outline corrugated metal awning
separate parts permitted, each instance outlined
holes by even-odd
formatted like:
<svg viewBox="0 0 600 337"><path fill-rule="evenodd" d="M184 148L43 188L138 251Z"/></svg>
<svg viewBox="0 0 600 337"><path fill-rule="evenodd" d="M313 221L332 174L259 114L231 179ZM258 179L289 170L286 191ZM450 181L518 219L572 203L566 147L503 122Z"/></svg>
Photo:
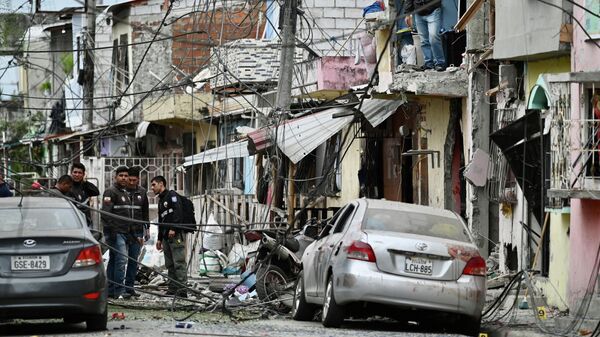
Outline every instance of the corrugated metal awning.
<svg viewBox="0 0 600 337"><path fill-rule="evenodd" d="M298 162L324 142L340 131L354 119L354 116L351 109L339 107L335 107L310 115L305 116L279 124L277 127L273 126L261 129L248 134L249 140L249 148L252 153L265 149L273 144L275 139L277 139L277 145L286 156L294 163ZM337 118L333 118L333 114L346 114L345 116Z"/></svg>
<svg viewBox="0 0 600 337"><path fill-rule="evenodd" d="M365 99L360 109L360 110L371 125L371 126L376 127L383 122L396 111L398 107L407 102L402 99L391 100L383 99Z"/></svg>
<svg viewBox="0 0 600 337"><path fill-rule="evenodd" d="M248 147L248 140L243 140L245 141L240 141L231 143L202 152L191 156L185 157L184 168L192 165L205 163L212 162L220 160L238 158L245 157L249 156Z"/></svg>

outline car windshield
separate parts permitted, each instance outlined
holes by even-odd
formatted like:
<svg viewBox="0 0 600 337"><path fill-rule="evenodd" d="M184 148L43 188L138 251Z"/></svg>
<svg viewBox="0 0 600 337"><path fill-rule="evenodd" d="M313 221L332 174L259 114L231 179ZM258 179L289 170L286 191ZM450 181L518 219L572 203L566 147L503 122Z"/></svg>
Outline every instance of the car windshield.
<svg viewBox="0 0 600 337"><path fill-rule="evenodd" d="M457 219L421 213L411 212L405 212L396 210L371 208L366 211L365 218L364 229L387 231L429 236L465 242L470 242L470 238L463 224Z"/></svg>
<svg viewBox="0 0 600 337"><path fill-rule="evenodd" d="M41 230L53 230L74 229L81 228L82 226L73 209L65 208L15 208L13 209L0 209L0 232L6 232L24 230L32 231Z"/></svg>

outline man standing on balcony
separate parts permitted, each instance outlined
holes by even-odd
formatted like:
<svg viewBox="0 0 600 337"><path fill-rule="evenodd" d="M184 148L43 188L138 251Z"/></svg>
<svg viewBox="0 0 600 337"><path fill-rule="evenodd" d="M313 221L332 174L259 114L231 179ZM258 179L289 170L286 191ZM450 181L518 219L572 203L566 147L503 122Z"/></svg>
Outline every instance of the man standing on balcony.
<svg viewBox="0 0 600 337"><path fill-rule="evenodd" d="M445 71L446 65L440 32L442 16L442 10L440 6L441 0L406 0L405 7L405 12L410 13L416 10L415 18L415 22L421 43L421 47L424 58L424 63L422 70L434 69L437 71ZM410 28L413 24L411 16L406 16L406 23Z"/></svg>
<svg viewBox="0 0 600 337"><path fill-rule="evenodd" d="M141 296L133 289L138 269L138 260L144 240L145 233L149 220L149 204L147 194L145 189L139 185L140 167L131 167L128 171L128 183L127 190L129 194L131 205L131 217L134 221L130 226L129 232L128 249L128 255L130 258L127 263L125 278L125 291L124 298L135 297Z"/></svg>

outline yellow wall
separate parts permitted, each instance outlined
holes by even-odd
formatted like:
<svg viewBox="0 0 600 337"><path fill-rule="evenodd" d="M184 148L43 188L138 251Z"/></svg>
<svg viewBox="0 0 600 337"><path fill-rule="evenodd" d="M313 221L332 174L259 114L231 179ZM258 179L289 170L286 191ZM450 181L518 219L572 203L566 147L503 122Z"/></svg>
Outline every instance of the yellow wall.
<svg viewBox="0 0 600 337"><path fill-rule="evenodd" d="M354 139L349 148L342 162L342 182L341 191L339 197L331 197L327 198L327 207L342 207L348 202L359 197L359 192L360 190L358 178L358 172L360 168L361 143L359 139ZM347 131L344 129L343 134ZM349 137L350 141L353 137ZM348 127L353 127L352 125Z"/></svg>
<svg viewBox="0 0 600 337"><path fill-rule="evenodd" d="M427 149L431 150L440 151L439 160L439 165L436 157L434 166L432 169L432 159L429 155L427 159L429 205L440 208L444 208L444 151L450 114L450 103L447 99L435 97L423 96L419 98L419 103L422 105L425 112L425 122L424 129L428 129L432 132L421 130L421 138L426 134L427 140Z"/></svg>
<svg viewBox="0 0 600 337"><path fill-rule="evenodd" d="M567 286L569 271L569 248L570 244L567 232L569 228L570 218L570 214L550 213L550 266L548 279L540 282L539 286L547 299L548 305L557 307L561 310L567 309L566 303L567 295Z"/></svg>
<svg viewBox="0 0 600 337"><path fill-rule="evenodd" d="M527 63L526 79L527 91L528 96L531 90L535 84L540 74L547 73L569 72L571 68L570 56L564 56L560 57L536 61L531 61Z"/></svg>

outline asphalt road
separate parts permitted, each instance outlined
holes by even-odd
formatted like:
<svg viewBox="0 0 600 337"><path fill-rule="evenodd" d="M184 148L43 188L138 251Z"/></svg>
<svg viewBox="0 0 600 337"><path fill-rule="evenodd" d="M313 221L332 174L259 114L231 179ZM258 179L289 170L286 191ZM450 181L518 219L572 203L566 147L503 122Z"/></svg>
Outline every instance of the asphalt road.
<svg viewBox="0 0 600 337"><path fill-rule="evenodd" d="M428 330L415 326L408 326L399 324L392 321L380 320L347 321L341 329L333 329L325 328L318 322L297 322L285 317L278 317L273 319L251 320L239 322L235 322L224 316L213 314L196 315L191 320L192 328L176 328L174 320L163 313L147 312L142 314L125 311L126 318L122 320L109 321L108 331L89 333L85 331L85 324L65 324L58 320L50 321L27 321L7 322L0 324L0 334L12 336L36 336L40 335L67 336L167 336L179 335L184 336L223 337L339 337L346 336L351 337L420 336L460 336L442 331ZM149 317L140 317L145 315Z"/></svg>

